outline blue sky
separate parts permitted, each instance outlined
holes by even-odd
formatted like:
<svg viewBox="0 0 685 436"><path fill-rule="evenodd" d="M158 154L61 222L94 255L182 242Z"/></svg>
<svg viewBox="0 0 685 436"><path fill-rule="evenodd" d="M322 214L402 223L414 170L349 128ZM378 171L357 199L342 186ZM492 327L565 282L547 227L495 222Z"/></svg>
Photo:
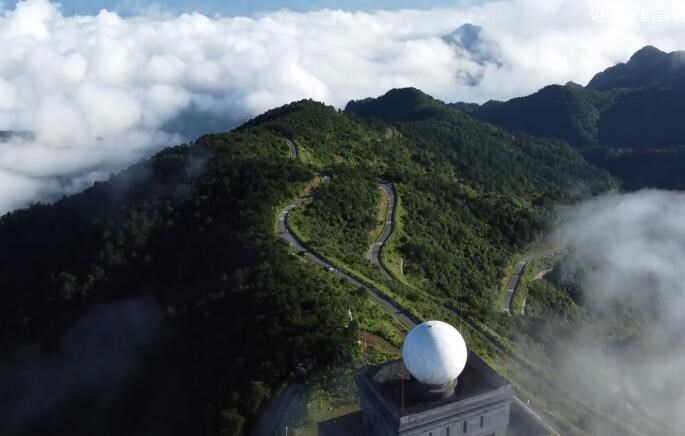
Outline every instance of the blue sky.
<svg viewBox="0 0 685 436"><path fill-rule="evenodd" d="M327 8L336 8L348 10L393 10L406 8L417 9L429 9L437 7L452 6L476 1L462 0L61 0L62 9L65 14L93 14L104 8L116 11L124 15L128 15L155 6L161 6L161 9L176 12L189 12L198 11L208 15L220 14L228 16L241 15L248 15L285 8L298 11L306 11ZM18 0L4 0L5 9L13 9Z"/></svg>

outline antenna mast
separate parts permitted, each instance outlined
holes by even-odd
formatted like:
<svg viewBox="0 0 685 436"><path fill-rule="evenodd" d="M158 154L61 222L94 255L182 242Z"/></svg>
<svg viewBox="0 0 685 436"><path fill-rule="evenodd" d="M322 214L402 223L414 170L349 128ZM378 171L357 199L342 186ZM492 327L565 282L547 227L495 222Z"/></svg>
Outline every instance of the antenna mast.
<svg viewBox="0 0 685 436"><path fill-rule="evenodd" d="M402 360L399 361L399 365L398 372L394 374L399 377L400 377L400 399L401 411L404 412L404 365L402 361ZM395 384L395 399L397 399L398 394L397 390L397 386Z"/></svg>

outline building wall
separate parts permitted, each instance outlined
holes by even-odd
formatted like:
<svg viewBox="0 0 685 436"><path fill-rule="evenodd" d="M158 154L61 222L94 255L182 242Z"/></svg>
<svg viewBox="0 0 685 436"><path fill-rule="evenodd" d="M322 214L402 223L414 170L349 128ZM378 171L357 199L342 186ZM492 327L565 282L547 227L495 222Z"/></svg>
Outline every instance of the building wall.
<svg viewBox="0 0 685 436"><path fill-rule="evenodd" d="M360 393L360 403L362 411L362 417L364 424L373 430L376 436L398 436L398 433L392 422L388 420L384 413L377 407L377 403L368 399L363 393Z"/></svg>
<svg viewBox="0 0 685 436"><path fill-rule="evenodd" d="M440 422L429 423L413 429L400 433L399 436L506 436L506 429L509 423L510 404L506 403L484 408L480 410L471 411L469 414L446 419Z"/></svg>
<svg viewBox="0 0 685 436"><path fill-rule="evenodd" d="M377 402L369 400L362 391L360 398L360 403L362 411L362 415L365 425L372 429L377 436L506 436L506 429L509 423L510 409L510 403L506 402L487 406L451 417L445 418L436 422L430 422L409 430L398 432L394 423L380 409Z"/></svg>

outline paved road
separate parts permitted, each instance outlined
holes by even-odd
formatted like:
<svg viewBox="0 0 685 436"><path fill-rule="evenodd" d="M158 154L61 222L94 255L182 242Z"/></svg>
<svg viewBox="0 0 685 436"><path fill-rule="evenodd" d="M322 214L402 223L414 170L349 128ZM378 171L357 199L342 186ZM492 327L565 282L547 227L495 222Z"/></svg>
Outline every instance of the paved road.
<svg viewBox="0 0 685 436"><path fill-rule="evenodd" d="M621 383L619 383L620 394L620 398L624 400L630 409L636 414L643 418L639 421L649 430L643 430L646 434L655 435L669 435L678 433L677 429L673 428L670 423L657 417L645 410L644 406L640 401L636 399L638 393L634 392L628 386L632 379L626 372L625 367L627 363L623 360L616 361L620 366L621 378L620 376Z"/></svg>
<svg viewBox="0 0 685 436"><path fill-rule="evenodd" d="M297 145L290 139L285 139L286 144L287 144L290 149L290 158L293 160L297 160L299 157L299 150Z"/></svg>
<svg viewBox="0 0 685 436"><path fill-rule="evenodd" d="M410 329L422 321L404 309L398 304L371 286L356 278L351 274L337 268L333 262L313 251L293 234L288 227L288 218L292 210L304 204L308 199L302 198L284 208L279 214L279 222L280 238L286 242L295 251L305 259L327 270L332 274L348 282L356 287L364 289L366 293ZM560 435L555 429L544 420L545 414L530 403L529 399L517 392L513 400L536 422L545 428L553 435ZM485 336L483 337L494 347L506 355L506 352ZM458 316L461 316L453 309L449 309ZM279 422L286 423L282 417Z"/></svg>
<svg viewBox="0 0 685 436"><path fill-rule="evenodd" d="M296 208L308 201L306 198L302 198L283 209L279 214L279 226L280 238L290 245L290 247L305 259L327 270L333 275L346 281L356 287L364 289L368 295L379 303L393 314L397 318L409 327L416 325L416 320L408 313L393 301L378 291L370 285L356 278L351 274L341 270L331 261L313 251L302 241L291 232L288 226L288 218L290 213Z"/></svg>
<svg viewBox="0 0 685 436"><path fill-rule="evenodd" d="M288 386L275 397L271 401L267 407L261 414L261 418L255 427L251 434L254 436L270 436L286 434L286 426L291 419L296 408L297 400L303 395L305 388L301 382L294 382ZM279 217L279 228L282 239L291 244L297 242L292 238L288 238L287 228L285 223L287 215L290 211L304 203L308 199L302 198L295 203L290 205L280 212ZM294 161L299 158L299 150L296 144L290 139L285 139L285 143L289 147L290 155L290 159Z"/></svg>
<svg viewBox="0 0 685 436"><path fill-rule="evenodd" d="M288 221L290 213L310 200L309 198L300 198L293 203L285 207L279 214L279 237L289 245L291 249L307 260L327 270L332 274L358 288L364 289L366 293L410 329L422 321L372 286L356 278L351 274L336 267L334 263L312 250L302 241L289 230ZM273 417L266 420L273 422L261 427L274 434L283 430L294 408L295 401L302 392L302 385L298 383L292 385L281 394L275 401L279 405ZM381 268L388 277L392 278L384 264L380 260L380 255L383 247L388 241L394 230L396 204L397 200L394 185L387 183L383 183L379 185L389 197L390 203L386 218L386 225L383 233L371 250L372 261ZM531 407L529 399L517 394L514 398L516 403L525 410L528 415L554 435L560 435L542 417L543 413ZM299 156L298 146L291 139L285 139L286 144L290 147L291 159L296 160ZM505 354L507 353L479 331L475 326L470 326L477 332L491 345ZM460 318L462 317L455 309L447 308Z"/></svg>
<svg viewBox="0 0 685 436"><path fill-rule="evenodd" d="M535 405L528 396L515 389L514 400L532 420L544 428L552 435L559 436L561 433L555 428L563 428L556 421ZM520 370L534 376L538 375L537 370L525 362L510 354L502 348L492 339L485 334L467 317L461 314L459 310L454 307L448 306L443 307L461 320L494 349L502 355L506 356L510 359L510 363Z"/></svg>
<svg viewBox="0 0 685 436"><path fill-rule="evenodd" d="M305 259L327 270L332 274L365 291L372 298L410 329L423 321L406 310L393 300L382 293L369 284L347 272L336 267L334 263L311 249L291 232L288 226L288 217L291 211L310 200L309 198L301 198L282 210L279 215L280 238L290 245L291 249L297 252ZM518 407L533 421L545 429L549 434L557 436L563 434L556 429L563 427L553 418L537 407L532 399L522 392L515 390L514 403L511 407ZM525 362L511 355L485 334L474 324L453 307L444 307L462 320L477 334L483 338L491 347L503 355L508 357L517 368L534 376L539 376L536 370ZM554 253L546 253L527 256L522 260L526 264L535 259L548 256ZM284 425L288 422L286 416L280 416L277 422ZM592 410L588 407L577 404L585 409L588 414L592 414ZM519 272L519 276L524 272L525 264ZM284 411L292 410L292 406Z"/></svg>
<svg viewBox="0 0 685 436"><path fill-rule="evenodd" d="M523 275L528 264L533 261L539 259L552 256L557 254L564 248L556 248L552 249L548 249L542 252L532 253L525 256L517 263L513 274L510 279L506 297L504 302L503 311L505 313L511 313L511 305L518 289Z"/></svg>
<svg viewBox="0 0 685 436"><path fill-rule="evenodd" d="M526 267L534 258L531 256L526 256L520 261L519 261L510 279L506 298L504 303L503 312L507 313L511 313L510 308L514 297L520 283L521 279Z"/></svg>
<svg viewBox="0 0 685 436"><path fill-rule="evenodd" d="M383 273L387 278L392 280L393 278L390 272L384 264L380 260L381 252L394 231L396 201L395 186L391 183L380 183L379 186L389 198L389 206L386 213L384 230L378 240L371 245L369 252L370 258L373 264L381 269Z"/></svg>
<svg viewBox="0 0 685 436"><path fill-rule="evenodd" d="M365 291L372 298L410 329L422 321L369 284L340 269L331 261L312 250L292 233L288 226L288 217L293 210L307 202L310 198L300 198L279 212L279 224L280 238L289 244L290 248L307 260L327 270L332 274ZM555 428L562 428L558 423L539 408L523 393L516 391L512 407L519 407L535 422L544 428L552 435L561 435ZM294 409L295 400L301 393L297 383L287 389L280 401L284 404L275 418L272 434L277 433L279 429L283 432L283 426L288 423L289 416ZM514 364L521 369L535 375L535 369L503 350L477 327L453 308L445 307L463 320L492 347L511 359ZM387 235L385 231L380 240L384 240L376 253L378 264L385 270L384 266L379 257L382 247L390 237L394 228L396 196L392 185L383 184L382 188L391 198L392 213L387 214L391 217L390 225L386 225ZM511 295L507 302L509 308L526 266L530 261L554 254L550 252L525 256L516 268L517 281L510 283ZM285 140L291 151L291 158L295 160L299 157L299 151L295 143L290 140Z"/></svg>
<svg viewBox="0 0 685 436"><path fill-rule="evenodd" d="M254 436L271 436L285 434L286 425L290 422L296 409L297 402L304 393L306 387L301 383L297 382L290 385L275 397L262 413L260 422L258 422L251 434Z"/></svg>

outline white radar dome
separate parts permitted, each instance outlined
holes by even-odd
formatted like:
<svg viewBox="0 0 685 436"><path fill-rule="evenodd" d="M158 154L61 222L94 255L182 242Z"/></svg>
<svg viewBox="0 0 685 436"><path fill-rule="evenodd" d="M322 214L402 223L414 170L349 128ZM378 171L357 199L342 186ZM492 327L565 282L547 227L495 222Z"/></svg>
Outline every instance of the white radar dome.
<svg viewBox="0 0 685 436"><path fill-rule="evenodd" d="M416 326L405 338L402 351L404 365L411 375L421 383L432 385L443 385L454 381L461 373L466 365L467 357L467 350L465 342L459 331L449 324L441 321L427 321Z"/></svg>

